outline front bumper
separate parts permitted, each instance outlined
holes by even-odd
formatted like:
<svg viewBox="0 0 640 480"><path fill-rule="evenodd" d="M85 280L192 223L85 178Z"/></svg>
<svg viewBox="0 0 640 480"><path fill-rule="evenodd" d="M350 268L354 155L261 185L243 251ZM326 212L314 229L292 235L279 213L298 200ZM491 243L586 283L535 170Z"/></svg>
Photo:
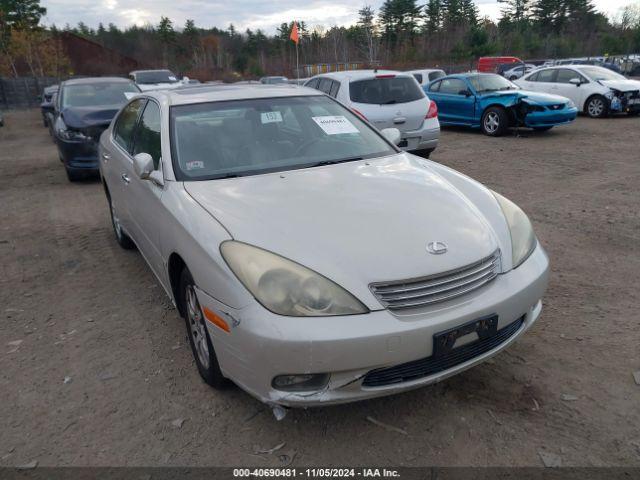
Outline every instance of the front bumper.
<svg viewBox="0 0 640 480"><path fill-rule="evenodd" d="M98 146L97 142L93 140L81 141L69 141L62 139L56 135L55 140L59 151L60 157L67 168L71 169L86 170L98 170L99 166L98 157Z"/></svg>
<svg viewBox="0 0 640 480"><path fill-rule="evenodd" d="M198 291L200 303L224 317L232 328L230 334L207 322L207 326L223 373L244 389L265 403L289 406L314 406L341 403L393 394L437 382L471 367L493 356L512 343L536 321L541 311L541 299L548 282L548 257L539 245L529 258L516 269L500 275L488 285L464 297L426 309L418 315L397 316L384 309L364 315L306 318L286 317L272 314L255 302L244 309L236 310L218 302L203 291ZM363 386L364 376L373 370L395 366L431 356L435 334L491 314L498 314L498 330L523 317L523 323L510 337L494 348L438 373L402 383L373 387ZM271 384L274 376L306 373L330 373L329 383L319 391L287 392L274 389Z"/></svg>
<svg viewBox="0 0 640 480"><path fill-rule="evenodd" d="M525 116L524 121L525 125L532 128L539 127L551 127L570 123L576 119L578 111L576 107L572 107L556 111L530 112Z"/></svg>

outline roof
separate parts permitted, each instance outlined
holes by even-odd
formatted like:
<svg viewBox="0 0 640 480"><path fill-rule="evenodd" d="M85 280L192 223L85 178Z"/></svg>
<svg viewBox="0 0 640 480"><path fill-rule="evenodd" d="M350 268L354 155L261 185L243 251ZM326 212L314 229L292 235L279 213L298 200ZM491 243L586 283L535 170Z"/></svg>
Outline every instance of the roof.
<svg viewBox="0 0 640 480"><path fill-rule="evenodd" d="M377 70L370 69L366 70L350 70L334 72L330 72L316 75L315 77L326 77L338 79L344 79L355 80L367 78L371 78L376 76L385 75L410 76L410 73L390 70Z"/></svg>
<svg viewBox="0 0 640 480"><path fill-rule="evenodd" d="M434 68L430 69L416 69L403 72L406 73L413 74L416 73L427 73L444 71L443 69L437 68Z"/></svg>
<svg viewBox="0 0 640 480"><path fill-rule="evenodd" d="M143 70L135 70L128 73L131 75L142 73L162 72L168 72L173 74L173 72L171 70L167 69L147 69Z"/></svg>
<svg viewBox="0 0 640 480"><path fill-rule="evenodd" d="M144 92L144 94L161 100L166 99L170 105L178 105L221 101L281 97L308 96L319 96L324 94L314 89L288 84L271 85L267 84L253 84L249 85L227 84L218 85L202 84L201 85L185 86L177 89L157 90Z"/></svg>
<svg viewBox="0 0 640 480"><path fill-rule="evenodd" d="M119 77L82 77L84 78L79 78L67 80L60 84L66 86L71 85L93 84L100 83L133 83L130 79Z"/></svg>

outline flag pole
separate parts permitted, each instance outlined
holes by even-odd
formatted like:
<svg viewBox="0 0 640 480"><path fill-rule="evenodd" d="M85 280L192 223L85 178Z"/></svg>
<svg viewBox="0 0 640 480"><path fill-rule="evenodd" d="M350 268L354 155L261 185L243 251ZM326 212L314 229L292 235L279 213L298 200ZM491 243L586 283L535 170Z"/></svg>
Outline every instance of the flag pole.
<svg viewBox="0 0 640 480"><path fill-rule="evenodd" d="M299 56L298 51L299 37L298 40L294 43L296 43L296 68L297 82L299 85ZM296 26L297 28L297 24L296 22Z"/></svg>

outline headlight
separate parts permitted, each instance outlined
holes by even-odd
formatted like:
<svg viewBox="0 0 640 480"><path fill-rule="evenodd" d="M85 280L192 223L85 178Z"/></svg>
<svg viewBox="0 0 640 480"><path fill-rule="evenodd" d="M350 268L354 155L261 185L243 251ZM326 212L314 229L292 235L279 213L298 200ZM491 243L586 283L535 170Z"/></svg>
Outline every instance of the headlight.
<svg viewBox="0 0 640 480"><path fill-rule="evenodd" d="M607 92L606 92L604 96L608 99L612 99L615 95L614 91L610 90Z"/></svg>
<svg viewBox="0 0 640 480"><path fill-rule="evenodd" d="M330 316L368 313L368 309L352 295L341 287L319 274L292 261L270 252L244 243L233 241L225 241L220 247L223 258L240 281L263 306L274 313L287 316Z"/></svg>
<svg viewBox="0 0 640 480"><path fill-rule="evenodd" d="M86 141L92 139L79 131L73 130L69 130L64 122L61 117L58 117L55 123L55 129L59 136L65 140L76 141Z"/></svg>
<svg viewBox="0 0 640 480"><path fill-rule="evenodd" d="M515 204L506 198L495 192L492 192L499 204L505 216L510 231L512 248L512 258L513 268L517 267L526 260L536 247L537 241L531 224L525 213Z"/></svg>
<svg viewBox="0 0 640 480"><path fill-rule="evenodd" d="M574 108L576 107L575 103L571 100L568 100L567 104L566 105L568 109Z"/></svg>

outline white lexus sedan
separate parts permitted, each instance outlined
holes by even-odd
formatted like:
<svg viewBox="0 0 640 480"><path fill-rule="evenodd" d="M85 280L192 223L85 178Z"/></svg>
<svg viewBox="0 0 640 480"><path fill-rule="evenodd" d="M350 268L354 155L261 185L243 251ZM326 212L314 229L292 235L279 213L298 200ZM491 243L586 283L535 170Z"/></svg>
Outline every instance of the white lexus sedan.
<svg viewBox="0 0 640 480"><path fill-rule="evenodd" d="M229 379L259 399L273 406L309 406L353 401L400 392L433 383L482 362L513 343L539 318L548 275L548 259L526 215L514 203L454 170L401 151L392 143L401 137L395 128L380 132L332 98L315 90L293 86L207 86L143 93L129 101L100 139L100 168L117 241L123 248L137 247L184 318L198 371L207 383L217 388Z"/></svg>

